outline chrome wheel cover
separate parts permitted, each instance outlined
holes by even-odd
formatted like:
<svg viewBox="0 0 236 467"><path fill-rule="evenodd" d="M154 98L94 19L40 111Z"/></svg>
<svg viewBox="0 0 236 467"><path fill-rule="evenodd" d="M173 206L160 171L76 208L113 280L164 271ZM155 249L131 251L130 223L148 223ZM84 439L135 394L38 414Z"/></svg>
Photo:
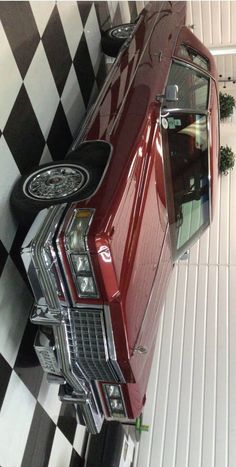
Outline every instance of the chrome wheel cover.
<svg viewBox="0 0 236 467"><path fill-rule="evenodd" d="M132 34L134 29L134 25L130 25L132 24L128 25L122 25L115 28L111 31L111 36L120 39L128 39Z"/></svg>
<svg viewBox="0 0 236 467"><path fill-rule="evenodd" d="M79 166L71 164L59 164L57 165L53 165L35 172L28 177L25 182L23 188L24 193L27 197L44 201L49 200L58 200L74 194L80 190L88 182L89 176L88 172L83 168Z"/></svg>

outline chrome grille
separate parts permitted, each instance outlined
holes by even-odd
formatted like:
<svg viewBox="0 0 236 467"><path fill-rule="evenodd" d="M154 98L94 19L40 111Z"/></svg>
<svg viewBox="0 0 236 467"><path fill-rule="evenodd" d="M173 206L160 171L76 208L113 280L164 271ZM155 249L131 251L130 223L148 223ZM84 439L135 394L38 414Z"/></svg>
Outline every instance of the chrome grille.
<svg viewBox="0 0 236 467"><path fill-rule="evenodd" d="M75 309L69 311L68 319L66 324L68 343L70 351L71 363L74 371L84 374L89 380L112 381L119 381L109 357L103 313L103 309L83 309L73 310Z"/></svg>

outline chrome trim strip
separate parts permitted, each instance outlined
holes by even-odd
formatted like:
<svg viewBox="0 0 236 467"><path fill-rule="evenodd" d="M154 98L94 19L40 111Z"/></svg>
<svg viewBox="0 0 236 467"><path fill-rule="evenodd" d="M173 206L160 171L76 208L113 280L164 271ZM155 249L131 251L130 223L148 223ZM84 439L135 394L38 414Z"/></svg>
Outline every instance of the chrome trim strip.
<svg viewBox="0 0 236 467"><path fill-rule="evenodd" d="M42 210L41 209L38 214L30 228L26 236L22 245L21 250L29 249L31 252L31 243L34 238L38 233L39 229L41 229L42 225L42 224L45 220L48 214L48 209L46 208Z"/></svg>
<svg viewBox="0 0 236 467"><path fill-rule="evenodd" d="M103 305L98 303L99 304L85 303L76 303L76 306L75 304L76 309L82 309L86 308L97 309L103 309L104 307Z"/></svg>
<svg viewBox="0 0 236 467"><path fill-rule="evenodd" d="M48 307L46 306L39 306L35 304L31 313L30 319L33 324L44 325L59 325L61 322L61 317L59 313L58 314L58 309L57 311L48 309Z"/></svg>
<svg viewBox="0 0 236 467"><path fill-rule="evenodd" d="M62 371L71 387L75 389L75 392L78 392L79 395L83 394L87 397L89 393L89 389L83 379L79 379L77 375L73 371L69 349L68 337L65 322L62 322L60 327L54 327L54 335L56 335L56 340L58 344L58 349L60 353L61 361Z"/></svg>
<svg viewBox="0 0 236 467"><path fill-rule="evenodd" d="M49 384L53 384L64 385L66 382L63 376L56 375L54 374L48 373L47 376L47 380Z"/></svg>
<svg viewBox="0 0 236 467"><path fill-rule="evenodd" d="M161 109L161 117L165 117L168 116L169 113L175 113L173 112L180 113L187 113L199 114L199 113L207 116L209 112L207 111L209 110L205 110L197 109L196 107L191 109L187 109L183 107L184 108L167 108ZM162 113L163 109L165 112L166 113Z"/></svg>
<svg viewBox="0 0 236 467"><path fill-rule="evenodd" d="M172 63L176 63L187 67L191 69L192 69L205 77L209 78L213 78L209 70L209 73L208 71L201 68L199 68L199 66L195 64L192 64L187 61L184 60L184 58L177 57L179 58L174 57L172 61Z"/></svg>
<svg viewBox="0 0 236 467"><path fill-rule="evenodd" d="M55 285L53 282L50 268L54 265L59 283L63 293L66 299L66 293L57 262L55 251L53 247L53 240L64 210L66 205L54 206L39 214L36 219L27 235L21 251L23 261L38 305L48 306L52 310L56 310L59 315L60 304ZM52 257L52 262L47 267L42 258L43 252L47 253L47 250Z"/></svg>
<svg viewBox="0 0 236 467"><path fill-rule="evenodd" d="M111 318L109 306L108 305L104 305L104 315L106 327L107 339L108 347L109 351L110 359L119 378L121 383L125 383L126 382L117 360L117 358L115 346L114 337Z"/></svg>
<svg viewBox="0 0 236 467"><path fill-rule="evenodd" d="M95 399L91 400L87 400L85 404L78 404L85 420L88 428L91 434L96 434L100 432L104 419L104 417L97 408L97 406L93 407L93 403Z"/></svg>
<svg viewBox="0 0 236 467"><path fill-rule="evenodd" d="M55 284L52 283L51 272L50 274L51 265L48 267L46 275L44 272L46 269L45 265L42 259L42 252L49 250L52 256L54 265L56 270L57 277L59 281L61 289L66 300L67 297L66 292L64 285L58 265L56 254L55 250L53 246L53 242L57 228L64 212L66 204L62 205L51 207L51 212L47 220L47 224L42 234L41 238L38 239L36 246L36 255L38 252L38 258L42 275L44 276L45 284L46 286L49 285L54 299L55 308L60 307L60 303L58 295L55 289Z"/></svg>
<svg viewBox="0 0 236 467"><path fill-rule="evenodd" d="M208 134L208 173L209 191L209 221L208 228L213 217L212 212L212 195L211 176L211 155L210 151L211 145L211 141L210 120L210 112L208 112L207 124Z"/></svg>

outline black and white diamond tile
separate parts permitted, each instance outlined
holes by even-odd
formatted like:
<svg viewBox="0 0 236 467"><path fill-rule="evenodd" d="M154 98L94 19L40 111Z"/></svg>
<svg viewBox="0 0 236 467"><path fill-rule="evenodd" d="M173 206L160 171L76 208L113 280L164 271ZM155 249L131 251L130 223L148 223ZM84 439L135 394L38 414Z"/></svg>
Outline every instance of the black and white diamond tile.
<svg viewBox="0 0 236 467"><path fill-rule="evenodd" d="M42 42L50 66L51 72L55 81L59 95L61 96L72 62L70 53L66 38L61 20L57 6L55 5L42 37Z"/></svg>
<svg viewBox="0 0 236 467"><path fill-rule="evenodd" d="M74 65L71 68L67 78L61 98L61 103L63 107L70 130L73 137L75 137L78 130L78 127L85 116L86 112L86 109L79 83L76 73Z"/></svg>
<svg viewBox="0 0 236 467"><path fill-rule="evenodd" d="M15 219L10 207L9 198L12 187L18 177L40 163L63 159L85 116L87 108L92 104L106 76L107 70L105 59L101 49L101 32L114 24L130 21L135 13L135 2L76 2L36 1L28 2L0 1L0 42L1 46L0 63L0 158L1 162L0 179L0 385L0 467L82 467L87 433L84 427L77 425L73 406L61 404L58 398L58 386L48 384L34 353L33 346L36 330L28 319L33 299L19 253L26 231Z"/></svg>
<svg viewBox="0 0 236 467"><path fill-rule="evenodd" d="M11 366L8 363L0 353L0 372L1 376L0 395L0 411L5 397L6 391L8 387L9 381L11 376L12 370Z"/></svg>
<svg viewBox="0 0 236 467"><path fill-rule="evenodd" d="M86 22L84 28L84 34L86 42L88 47L90 59L94 70L95 75L97 74L99 66L101 54L101 34L99 24L96 13L95 5L93 4L91 8Z"/></svg>
<svg viewBox="0 0 236 467"><path fill-rule="evenodd" d="M83 32L82 36L73 61L74 66L78 81L81 91L83 97L84 103L87 108L89 100L92 91L95 79L95 72L92 65L91 59L89 53L88 45L85 36L85 32Z"/></svg>
<svg viewBox="0 0 236 467"><path fill-rule="evenodd" d="M20 174L19 170L13 156L7 143L3 134L0 139L1 168L0 173L0 188L1 192L0 197L0 238L3 244L7 251L9 251L14 240L15 234L17 229L17 225L13 215L10 208L9 199L9 194L13 184L16 179Z"/></svg>
<svg viewBox="0 0 236 467"><path fill-rule="evenodd" d="M36 400L15 372L13 371L10 378L4 400L1 408L0 427L0 461L2 466L12 466L21 465L21 461L23 457L28 438L36 404Z"/></svg>
<svg viewBox="0 0 236 467"><path fill-rule="evenodd" d="M21 174L26 173L33 166L38 165L44 148L45 142L39 123L28 94L24 84L22 84L19 92L4 129L3 134L5 139Z"/></svg>
<svg viewBox="0 0 236 467"><path fill-rule="evenodd" d="M1 53L0 64L0 100L1 104L0 121L0 129L2 133L17 96L22 84L22 78L9 43L2 23L0 21L0 40L2 51L3 49L5 54ZM1 10L3 10L3 2L0 3Z"/></svg>
<svg viewBox="0 0 236 467"><path fill-rule="evenodd" d="M4 1L0 3L0 14L3 27L20 73L23 79L25 76L34 54L40 40L40 36L37 27L29 2L6 2Z"/></svg>
<svg viewBox="0 0 236 467"><path fill-rule="evenodd" d="M57 88L49 63L43 43L40 41L34 55L24 80L24 84L35 114L37 117L38 122L44 138L47 139L51 124L60 100ZM39 75L43 79L36 79ZM44 111L47 107L47 112Z"/></svg>
<svg viewBox="0 0 236 467"><path fill-rule="evenodd" d="M35 406L34 412L31 423L28 438L26 444L22 461L23 466L33 467L48 466L49 460L51 453L51 449L54 439L55 434L56 426L50 417L40 404L37 402Z"/></svg>

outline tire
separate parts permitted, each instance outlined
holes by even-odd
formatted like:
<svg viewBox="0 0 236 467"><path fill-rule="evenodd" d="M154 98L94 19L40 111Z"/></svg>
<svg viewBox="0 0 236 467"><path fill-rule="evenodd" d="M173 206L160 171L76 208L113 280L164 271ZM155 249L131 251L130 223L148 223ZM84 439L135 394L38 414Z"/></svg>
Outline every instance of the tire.
<svg viewBox="0 0 236 467"><path fill-rule="evenodd" d="M89 195L98 183L99 174L90 165L83 162L83 166L79 161L66 159L68 160L54 162L41 165L34 169L28 174L20 178L16 183L11 194L10 202L15 215L19 221L23 224L32 222L34 218L39 211L52 205L60 204L69 202L78 201Z"/></svg>
<svg viewBox="0 0 236 467"><path fill-rule="evenodd" d="M115 27L113 27L109 29L102 34L102 38L101 40L103 52L108 55L116 58L122 45L132 37L133 32L135 25L135 23L125 23L127 24L122 24Z"/></svg>

